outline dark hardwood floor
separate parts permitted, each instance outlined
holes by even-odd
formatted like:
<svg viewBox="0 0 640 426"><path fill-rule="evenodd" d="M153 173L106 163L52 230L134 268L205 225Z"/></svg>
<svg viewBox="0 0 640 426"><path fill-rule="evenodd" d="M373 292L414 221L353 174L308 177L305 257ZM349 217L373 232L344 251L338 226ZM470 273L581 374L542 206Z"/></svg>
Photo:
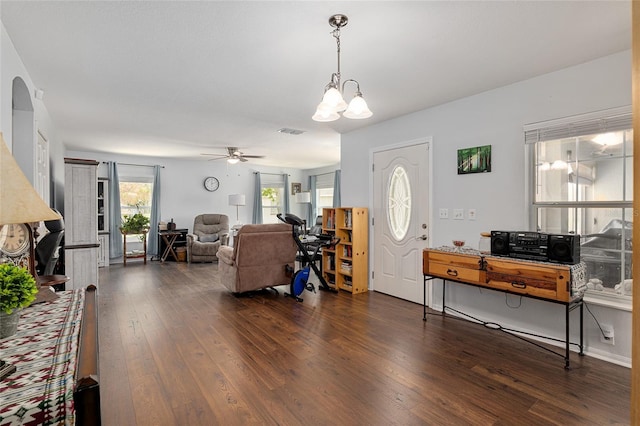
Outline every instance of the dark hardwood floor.
<svg viewBox="0 0 640 426"><path fill-rule="evenodd" d="M246 424L313 425L452 425L580 425L629 424L630 403L630 369L572 353L572 370L565 371L563 359L509 335L449 317L430 315L426 324L422 319L422 306L373 292L358 295L305 292L303 304L288 298L270 291L236 299L219 283L216 264L142 263L130 262L125 269L120 264L100 269L99 299L100 375L103 425L242 425Z"/></svg>

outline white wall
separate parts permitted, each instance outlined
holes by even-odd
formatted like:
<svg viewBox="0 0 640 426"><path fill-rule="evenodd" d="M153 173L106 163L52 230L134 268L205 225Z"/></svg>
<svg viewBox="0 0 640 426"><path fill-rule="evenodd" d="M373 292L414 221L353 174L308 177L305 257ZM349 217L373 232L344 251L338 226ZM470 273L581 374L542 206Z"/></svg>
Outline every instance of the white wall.
<svg viewBox="0 0 640 426"><path fill-rule="evenodd" d="M527 124L631 104L631 51L626 51L590 62L404 116L343 135L341 143L342 197L344 205L371 207L369 196L370 174L369 153L374 148L426 137L433 137L433 212L443 208L476 208L477 220L436 220L432 225L433 237L429 247L449 245L452 237L463 238L476 248L482 231L528 229L528 213L526 205L525 164L523 126ZM561 306L525 298L518 309L509 307L520 304L519 299L501 293L453 284L447 287L447 304L473 315L519 329L526 329L561 338L564 332L564 310ZM600 356L630 366L631 346L631 312L590 305L600 322L615 325L616 346L605 346L599 342L594 321L585 313L585 330L587 349L591 355ZM456 154L458 149L492 144L492 172L484 174L456 175ZM433 293L434 307L441 307L441 284L436 284ZM572 318L577 318L577 312L572 312Z"/></svg>
<svg viewBox="0 0 640 426"><path fill-rule="evenodd" d="M0 23L0 130L11 152L12 150L12 87L14 78L18 77L22 78L29 90L34 110L34 123L33 146L30 152L36 152L36 131L40 130L46 137L49 142L50 158L50 174L51 184L54 189L54 196L51 201L52 206L61 210L63 205L64 170L63 155L63 145L57 138L55 127L42 100L36 100L34 94L35 86L6 31L4 25ZM33 182L36 176L27 176ZM34 172L32 168L29 173L33 175Z"/></svg>
<svg viewBox="0 0 640 426"><path fill-rule="evenodd" d="M65 156L69 157L145 165L164 165L161 174L161 219L168 222L172 217L178 228L186 228L192 231L194 216L203 213L219 213L228 215L232 224L236 221L236 207L228 205L228 195L240 193L246 195L246 205L239 208L239 218L242 223L251 223L253 210L254 172L283 174L289 173L289 182L302 182L302 171L295 169L282 169L270 167L261 167L253 165L249 162L230 165L225 161L190 160L118 155L76 151L67 151ZM220 181L220 188L214 192L206 191L202 183L207 176L214 176ZM292 198L290 205L292 213L298 215L302 213L302 206L295 203ZM99 169L99 177L107 177L107 169L104 164Z"/></svg>

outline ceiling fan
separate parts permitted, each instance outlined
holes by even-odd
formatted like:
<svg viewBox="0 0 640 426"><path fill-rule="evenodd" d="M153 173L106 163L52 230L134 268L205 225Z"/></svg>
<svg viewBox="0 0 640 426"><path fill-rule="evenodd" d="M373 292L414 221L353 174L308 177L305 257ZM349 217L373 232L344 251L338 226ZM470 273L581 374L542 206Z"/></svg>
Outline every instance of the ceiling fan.
<svg viewBox="0 0 640 426"><path fill-rule="evenodd" d="M213 158L208 161L222 159L226 158L228 163L234 164L238 162L247 162L251 158L264 158L264 156L254 155L245 155L243 152L239 151L237 147L227 147L227 154L213 154L203 153L200 155L210 156L214 156L218 158Z"/></svg>

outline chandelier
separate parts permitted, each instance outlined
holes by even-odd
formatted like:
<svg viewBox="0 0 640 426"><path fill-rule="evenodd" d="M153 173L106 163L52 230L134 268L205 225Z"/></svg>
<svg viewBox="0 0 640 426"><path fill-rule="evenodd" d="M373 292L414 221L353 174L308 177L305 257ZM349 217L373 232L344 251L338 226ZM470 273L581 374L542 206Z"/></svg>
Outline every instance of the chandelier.
<svg viewBox="0 0 640 426"><path fill-rule="evenodd" d="M368 107L361 93L359 84L356 80L350 79L344 81L341 87L340 60L340 29L348 24L348 20L347 16L340 14L335 14L329 18L329 23L334 29L331 34L336 39L337 49L337 72L332 74L330 81L325 87L325 91L321 102L312 118L314 121L325 122L334 121L340 118L340 111L344 117L352 119L364 119L372 116L372 113ZM344 88L346 84L351 82L356 84L356 91L354 96L348 105L343 98Z"/></svg>

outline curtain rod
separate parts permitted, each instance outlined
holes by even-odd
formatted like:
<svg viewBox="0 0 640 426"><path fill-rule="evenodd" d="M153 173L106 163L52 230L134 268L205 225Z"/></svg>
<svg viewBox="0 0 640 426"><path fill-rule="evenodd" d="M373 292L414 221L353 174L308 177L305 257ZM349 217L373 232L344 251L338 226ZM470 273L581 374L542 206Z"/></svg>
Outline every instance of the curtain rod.
<svg viewBox="0 0 640 426"><path fill-rule="evenodd" d="M155 165L144 165L140 164L126 163L116 162L116 164L133 166L148 167L155 167ZM103 164L107 164L111 162L106 161L102 161ZM166 167L162 165L158 165L162 168L164 168Z"/></svg>
<svg viewBox="0 0 640 426"><path fill-rule="evenodd" d="M309 175L312 176L320 176L324 175L335 174L335 172L340 169L337 169L336 171L323 173L314 175Z"/></svg>
<svg viewBox="0 0 640 426"><path fill-rule="evenodd" d="M257 174L259 173L265 175L270 175L281 176L285 174L286 173L270 173L258 172L254 172L252 173ZM287 174L285 175L290 176L290 174Z"/></svg>

